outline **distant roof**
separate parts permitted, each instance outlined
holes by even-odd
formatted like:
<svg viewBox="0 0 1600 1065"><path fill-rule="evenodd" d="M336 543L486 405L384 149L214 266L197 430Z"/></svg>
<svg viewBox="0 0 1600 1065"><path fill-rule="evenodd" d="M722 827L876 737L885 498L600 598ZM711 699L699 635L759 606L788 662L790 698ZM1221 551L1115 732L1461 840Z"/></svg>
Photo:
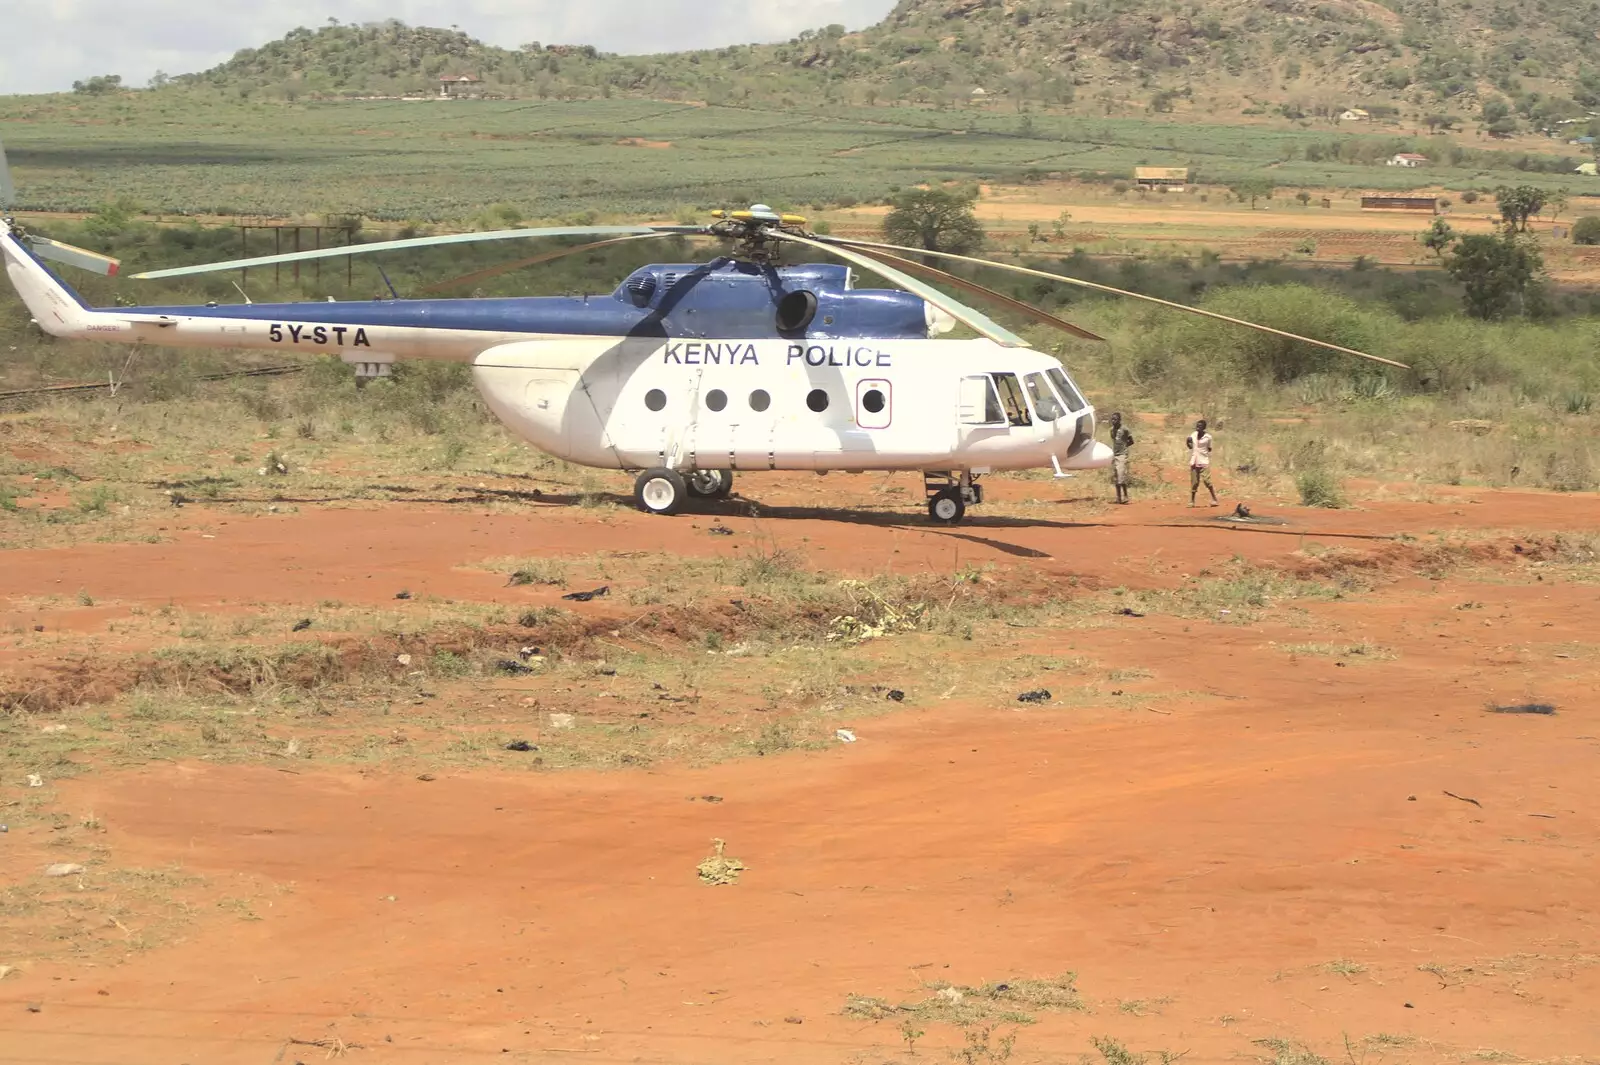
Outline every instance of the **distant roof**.
<svg viewBox="0 0 1600 1065"><path fill-rule="evenodd" d="M1188 169L1183 167L1149 167L1141 166L1134 170L1136 180L1142 179L1151 180L1188 180Z"/></svg>
<svg viewBox="0 0 1600 1065"><path fill-rule="evenodd" d="M1416 153L1399 153L1393 158L1412 160L1427 161L1428 157L1424 155Z"/></svg>
<svg viewBox="0 0 1600 1065"><path fill-rule="evenodd" d="M446 82L476 82L482 80L473 74L447 74L445 75L440 75L438 80Z"/></svg>
<svg viewBox="0 0 1600 1065"><path fill-rule="evenodd" d="M987 95L986 90L981 87L976 87L972 90L970 95Z"/></svg>

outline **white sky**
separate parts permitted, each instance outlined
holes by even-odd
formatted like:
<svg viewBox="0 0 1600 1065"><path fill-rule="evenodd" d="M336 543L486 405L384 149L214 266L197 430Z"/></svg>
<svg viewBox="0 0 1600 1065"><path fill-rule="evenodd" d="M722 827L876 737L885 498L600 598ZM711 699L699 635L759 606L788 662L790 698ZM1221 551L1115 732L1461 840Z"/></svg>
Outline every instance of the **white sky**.
<svg viewBox="0 0 1600 1065"><path fill-rule="evenodd" d="M300 25L315 28L331 17L347 22L376 21L393 17L410 24L457 28L488 43L510 48L534 40L547 44L589 44L614 53L648 53L787 39L802 30L838 22L857 30L884 17L894 0L599 0L236 0L0 0L0 94L63 91L74 81L98 74L122 74L125 84L140 88L157 69L172 74L196 72L221 62L240 49L261 45Z"/></svg>

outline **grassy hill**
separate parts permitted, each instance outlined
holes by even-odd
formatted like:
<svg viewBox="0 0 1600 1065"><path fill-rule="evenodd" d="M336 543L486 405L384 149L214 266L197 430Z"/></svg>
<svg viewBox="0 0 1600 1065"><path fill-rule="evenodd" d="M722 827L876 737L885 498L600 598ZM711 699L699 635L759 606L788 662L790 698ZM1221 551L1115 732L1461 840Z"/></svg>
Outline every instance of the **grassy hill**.
<svg viewBox="0 0 1600 1065"><path fill-rule="evenodd" d="M1600 105L1600 4L1589 0L1004 0L902 0L882 23L855 34L835 25L804 33L789 42L655 56L614 56L583 45L526 44L516 50L487 45L459 31L406 26L396 21L303 29L176 82L255 97L390 95L432 91L440 74L474 73L488 93L519 97L571 99L622 94L719 103L821 101L839 104L971 105L976 95L989 106L1063 109L1106 116L1150 111L1272 115L1299 121L1331 120L1350 105L1417 121L1434 114L1497 126L1497 133L1542 128Z"/></svg>

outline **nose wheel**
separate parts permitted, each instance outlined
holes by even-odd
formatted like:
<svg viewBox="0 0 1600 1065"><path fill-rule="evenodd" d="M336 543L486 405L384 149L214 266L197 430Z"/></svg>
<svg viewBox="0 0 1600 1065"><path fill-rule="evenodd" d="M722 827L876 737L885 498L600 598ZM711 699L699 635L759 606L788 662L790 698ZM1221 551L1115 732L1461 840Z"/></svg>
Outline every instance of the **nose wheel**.
<svg viewBox="0 0 1600 1065"><path fill-rule="evenodd" d="M955 524L963 519L967 505L982 503L982 488L976 482L976 477L968 471L952 472L924 472L924 483L929 516L934 522L942 524Z"/></svg>

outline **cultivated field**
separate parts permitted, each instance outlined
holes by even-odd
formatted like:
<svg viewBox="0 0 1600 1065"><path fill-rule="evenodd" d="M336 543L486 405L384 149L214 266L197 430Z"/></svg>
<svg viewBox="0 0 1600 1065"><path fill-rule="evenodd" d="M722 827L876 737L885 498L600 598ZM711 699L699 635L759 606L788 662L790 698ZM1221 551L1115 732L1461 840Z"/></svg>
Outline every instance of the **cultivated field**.
<svg viewBox="0 0 1600 1065"><path fill-rule="evenodd" d="M963 527L929 528L911 477L743 476L730 503L660 520L626 505L627 480L542 461L487 428L462 428L460 399L435 404L443 435L294 415L294 391L255 390L256 433L219 401L89 401L0 420L0 701L0 1062L365 1061L959 1061L1452 1062L1596 1060L1600 951L1590 899L1600 828L1593 694L1600 682L1594 495L1350 481L1353 509L1302 509L1223 432L1222 509L1190 510L1166 475L1181 420L1146 417L1137 505L1118 509L1098 478L1005 477ZM743 871L715 886L696 872L719 838ZM1239 501L1282 523L1244 526L1215 520ZM1494 711L1547 703L1553 714Z"/></svg>

